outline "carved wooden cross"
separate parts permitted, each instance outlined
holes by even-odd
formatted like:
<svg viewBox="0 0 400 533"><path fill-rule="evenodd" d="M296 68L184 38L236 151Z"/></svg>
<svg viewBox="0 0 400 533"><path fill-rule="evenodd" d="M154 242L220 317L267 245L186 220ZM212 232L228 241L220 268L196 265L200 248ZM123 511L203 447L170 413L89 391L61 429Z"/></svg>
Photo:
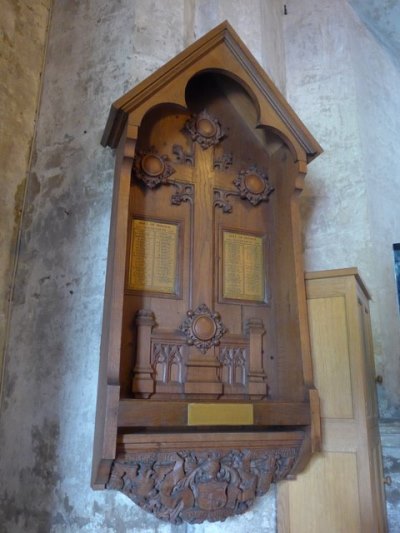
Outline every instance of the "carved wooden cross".
<svg viewBox="0 0 400 533"><path fill-rule="evenodd" d="M180 326L188 345L193 345L197 350L191 352L186 369L185 393L190 394L198 390L199 379L203 392L220 396L222 387L218 374L220 365L212 348L218 345L227 330L214 308L218 265L221 261L215 242L215 208L221 208L224 213L231 213L233 207L229 202L229 197L237 196L254 205L266 200L273 190L269 185L267 177L254 167L241 171L235 176L228 170L233 157L226 155L216 161L214 146L219 143L224 134L218 121L205 111L186 121L185 128L193 142L193 155L187 155L180 146L175 145L172 150L181 164L177 180L173 175L176 171L165 156L160 156L154 151L146 152L136 164L136 175L150 188L163 184L173 185L176 191L171 197L171 204L179 205L184 201L191 201L191 230L189 293L187 316ZM262 337L265 332L261 319L247 319L243 334L249 338L249 361L248 370L249 392L261 398L267 393L262 358ZM147 382L151 389L151 370L147 363L151 330L155 322L141 316L137 319L138 333L137 363L143 358L144 364L135 365L136 382ZM203 383L201 377L206 375L210 376ZM142 343L143 338L147 338L146 347ZM233 383L232 391L237 389ZM138 373L142 375L139 380Z"/></svg>

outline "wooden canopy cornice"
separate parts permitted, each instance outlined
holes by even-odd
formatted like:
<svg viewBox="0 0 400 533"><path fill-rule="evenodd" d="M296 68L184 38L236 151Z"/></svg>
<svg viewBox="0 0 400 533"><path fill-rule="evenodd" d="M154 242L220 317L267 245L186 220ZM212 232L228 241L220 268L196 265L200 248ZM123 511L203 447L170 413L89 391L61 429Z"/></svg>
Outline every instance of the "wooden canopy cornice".
<svg viewBox="0 0 400 533"><path fill-rule="evenodd" d="M249 78L254 86L276 114L276 118L284 125L293 141L299 145L305 153L307 163L323 152L321 147L295 113L270 78L265 72L227 21L225 21L202 37L112 104L104 133L102 139L102 145L116 148L123 132L129 114L154 95L161 92L165 86L195 64L199 64L199 72L208 69L223 69L222 52L223 48L228 52L233 60L237 63L238 71L243 73L245 78ZM264 125L261 117L260 126ZM196 74L192 69L191 76Z"/></svg>

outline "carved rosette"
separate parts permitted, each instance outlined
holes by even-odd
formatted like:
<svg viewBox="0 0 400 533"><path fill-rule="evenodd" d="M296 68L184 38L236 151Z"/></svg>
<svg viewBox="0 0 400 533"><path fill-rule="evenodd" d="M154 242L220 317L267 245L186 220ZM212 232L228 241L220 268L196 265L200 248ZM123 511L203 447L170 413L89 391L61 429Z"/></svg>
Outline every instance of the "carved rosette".
<svg viewBox="0 0 400 533"><path fill-rule="evenodd" d="M284 479L290 472L298 454L298 447L276 449L252 450L247 449L226 451L217 450L207 451L151 452L124 454L119 455L113 463L107 488L121 491L138 505L148 512L152 513L160 519L176 524L184 522L199 523L206 521L223 521L229 516L244 513L251 507L256 497L265 494L272 483Z"/></svg>
<svg viewBox="0 0 400 533"><path fill-rule="evenodd" d="M175 170L170 163L167 155L159 155L153 147L149 151L137 153L134 162L134 175L139 179L144 182L147 187L153 188L161 184L169 184L169 178L175 171Z"/></svg>
<svg viewBox="0 0 400 533"><path fill-rule="evenodd" d="M219 345L221 337L224 335L227 330L222 322L221 322L219 313L211 311L205 304L200 304L195 311L189 310L187 313L187 317L183 322L179 329L185 334L187 344L196 346L203 354L213 346Z"/></svg>
<svg viewBox="0 0 400 533"><path fill-rule="evenodd" d="M259 170L255 167L251 167L250 169L241 171L232 183L238 188L241 199L247 199L251 204L255 206L264 201L268 202L269 196L274 190L274 188L270 186L267 175Z"/></svg>
<svg viewBox="0 0 400 533"><path fill-rule="evenodd" d="M213 117L205 110L197 115L195 115L185 123L184 131L188 132L193 141L199 143L202 148L206 149L214 145L218 144L225 135L220 124L217 119Z"/></svg>

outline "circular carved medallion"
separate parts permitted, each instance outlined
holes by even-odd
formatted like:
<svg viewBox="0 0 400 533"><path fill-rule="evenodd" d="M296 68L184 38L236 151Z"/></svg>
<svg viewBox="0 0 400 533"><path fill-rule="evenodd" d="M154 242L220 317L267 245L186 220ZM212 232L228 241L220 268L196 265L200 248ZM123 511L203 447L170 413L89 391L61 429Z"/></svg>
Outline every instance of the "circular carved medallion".
<svg viewBox="0 0 400 533"><path fill-rule="evenodd" d="M242 170L232 183L238 188L241 198L246 199L254 206L258 205L262 201L268 202L269 196L274 190L274 188L270 186L267 175L259 170L253 165L249 170Z"/></svg>
<svg viewBox="0 0 400 533"><path fill-rule="evenodd" d="M197 115L186 121L184 129L188 132L192 139L194 141L200 144L203 149L207 149L211 146L218 144L224 136L221 126L217 119L212 116L205 110Z"/></svg>
<svg viewBox="0 0 400 533"><path fill-rule="evenodd" d="M211 339L214 335L216 331L216 326L214 320L207 316L199 316L194 320L192 328L194 333L198 339L205 341Z"/></svg>
<svg viewBox="0 0 400 533"><path fill-rule="evenodd" d="M202 353L206 353L211 347L219 345L220 339L226 331L225 325L221 322L219 313L210 311L210 309L204 304L199 305L195 311L189 310L187 313L187 317L183 322L179 329L185 334L187 344L196 346Z"/></svg>
<svg viewBox="0 0 400 533"><path fill-rule="evenodd" d="M244 178L245 185L250 192L254 194L261 194L265 189L266 185L262 178L256 174L249 174Z"/></svg>
<svg viewBox="0 0 400 533"><path fill-rule="evenodd" d="M199 118L196 122L197 130L201 135L207 138L210 138L214 136L216 132L217 128L216 126L210 119L203 117L204 118Z"/></svg>
<svg viewBox="0 0 400 533"><path fill-rule="evenodd" d="M132 170L134 177L140 179L147 187L152 188L156 187L161 184L170 184L169 178L175 171L175 170L170 163L167 155L159 155L154 147L151 147L148 151L144 152L140 151L136 154L134 162L133 170Z"/></svg>
<svg viewBox="0 0 400 533"><path fill-rule="evenodd" d="M163 172L165 168L165 164L163 160L158 155L152 154L145 154L141 160L141 166L143 171L147 174L151 176L159 176Z"/></svg>

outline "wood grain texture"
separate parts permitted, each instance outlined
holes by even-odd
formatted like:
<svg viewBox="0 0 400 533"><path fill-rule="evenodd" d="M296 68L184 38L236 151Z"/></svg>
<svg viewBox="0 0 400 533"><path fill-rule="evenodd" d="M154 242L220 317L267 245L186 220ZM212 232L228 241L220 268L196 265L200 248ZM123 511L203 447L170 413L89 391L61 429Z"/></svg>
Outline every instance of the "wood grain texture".
<svg viewBox="0 0 400 533"><path fill-rule="evenodd" d="M369 294L355 269L342 269L337 271L310 273L306 274L312 351L316 382L320 394L322 407L322 453L315 456L307 468L296 480L279 484L278 491L278 529L280 533L296 532L319 533L323 523L323 531L329 533L379 533L387 531L386 513L384 499L381 451L377 421L377 410L374 378L375 374L372 348L368 302Z"/></svg>
<svg viewBox="0 0 400 533"><path fill-rule="evenodd" d="M308 533L315 532L338 533L361 532L361 520L358 490L354 482L357 472L356 455L348 453L322 453L314 456L303 474L298 477L295 482L289 481L282 482L288 486L289 493L288 504L285 510L288 516L286 518L290 528L285 530L295 533ZM280 513L284 510L280 507Z"/></svg>
<svg viewBox="0 0 400 533"><path fill-rule="evenodd" d="M176 401L156 400L148 401L127 399L119 401L118 426L123 427L143 427L147 426L160 427L178 427L187 425L187 411L190 401ZM273 426L304 426L310 424L310 411L308 403L268 402L253 402L254 416L254 425L270 427Z"/></svg>
<svg viewBox="0 0 400 533"><path fill-rule="evenodd" d="M310 326L312 353L320 353L324 356L314 360L314 376L315 384L322 398L321 416L325 418L352 418L353 414L349 355L348 338L346 326L346 319L345 300L341 297L333 298L315 298L310 300L308 305ZM336 383L334 388L331 384Z"/></svg>

